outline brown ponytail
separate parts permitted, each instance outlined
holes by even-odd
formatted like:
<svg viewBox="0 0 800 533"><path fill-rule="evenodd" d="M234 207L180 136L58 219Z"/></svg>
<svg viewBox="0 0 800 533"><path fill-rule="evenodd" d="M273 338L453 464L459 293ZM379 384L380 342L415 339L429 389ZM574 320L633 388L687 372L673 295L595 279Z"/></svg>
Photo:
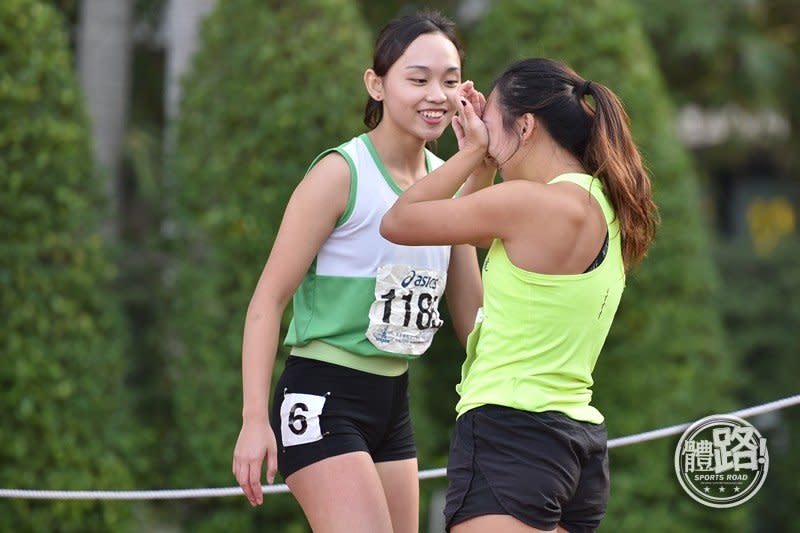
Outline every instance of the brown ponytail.
<svg viewBox="0 0 800 533"><path fill-rule="evenodd" d="M627 266L638 264L644 256L654 236L658 220L658 210L652 199L650 179L631 135L628 116L616 95L602 84L590 82L587 93L593 97L595 104L593 112L589 110L592 121L582 159L583 166L601 180L615 209L621 227L623 260ZM589 107L584 101L583 106Z"/></svg>

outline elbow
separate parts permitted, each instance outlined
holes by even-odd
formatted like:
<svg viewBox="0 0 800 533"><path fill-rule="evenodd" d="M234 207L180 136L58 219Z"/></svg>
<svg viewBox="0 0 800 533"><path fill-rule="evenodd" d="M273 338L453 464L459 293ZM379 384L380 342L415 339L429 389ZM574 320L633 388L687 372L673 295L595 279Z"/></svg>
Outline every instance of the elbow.
<svg viewBox="0 0 800 533"><path fill-rule="evenodd" d="M287 291L277 290L273 287L263 286L259 285L253 294L248 305L246 315L247 320L259 320L265 316L281 316L292 297L293 293Z"/></svg>
<svg viewBox="0 0 800 533"><path fill-rule="evenodd" d="M382 219L379 230L382 237L387 240L396 244L406 244L402 238L401 224L398 223L396 216L391 209L390 211L386 213Z"/></svg>

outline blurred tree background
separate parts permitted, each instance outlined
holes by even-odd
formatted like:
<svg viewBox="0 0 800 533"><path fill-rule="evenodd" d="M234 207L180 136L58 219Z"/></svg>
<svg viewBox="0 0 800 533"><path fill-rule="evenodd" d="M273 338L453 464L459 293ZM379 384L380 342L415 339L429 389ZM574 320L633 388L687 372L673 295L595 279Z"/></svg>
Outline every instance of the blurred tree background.
<svg viewBox="0 0 800 533"><path fill-rule="evenodd" d="M467 50L464 75L484 90L505 65L522 56L543 55L561 59L620 94L651 172L663 222L649 258L632 276L596 374L595 401L606 415L610 438L652 429L797 393L800 286L794 274L800 253L796 227L800 110L797 98L800 16L795 0L592 0L578 4L553 0L438 0L427 2L347 0L258 1L245 0L5 0L0 8L0 152L4 187L0 299L6 320L0 334L0 402L3 406L0 488L89 489L231 486L230 458L240 422L240 337L246 304L268 253L289 194L316 153L360 133L365 94L361 82L377 31L392 16L420 8L438 8L457 21ZM676 437L611 451L612 495L603 531L798 531L796 511L800 410L793 408L752 419L770 441L770 472L759 494L736 510L709 509L694 503L679 488L671 466ZM19 531L307 531L307 525L291 495L275 495L254 511L243 498L134 503L0 501L0 529ZM412 365L412 407L422 468L445 466L462 349L446 327L422 362ZM443 479L421 482L421 531L441 532L436 520ZM455 147L449 131L437 146L445 158Z"/></svg>
<svg viewBox="0 0 800 533"><path fill-rule="evenodd" d="M0 303L4 320L0 335L0 436L0 485L32 489L47 486L61 490L78 485L100 489L135 488L134 476L151 468L148 458L140 453L150 431L131 424L131 394L125 385L129 336L124 327L121 303L114 288L116 248L102 236L110 221L103 177L93 171L89 129L61 15L51 7L27 0L10 0L0 4L0 69L0 171L3 177L3 193L0 199L3 221L0 233ZM134 504L89 501L67 503L0 499L0 531L135 531Z"/></svg>

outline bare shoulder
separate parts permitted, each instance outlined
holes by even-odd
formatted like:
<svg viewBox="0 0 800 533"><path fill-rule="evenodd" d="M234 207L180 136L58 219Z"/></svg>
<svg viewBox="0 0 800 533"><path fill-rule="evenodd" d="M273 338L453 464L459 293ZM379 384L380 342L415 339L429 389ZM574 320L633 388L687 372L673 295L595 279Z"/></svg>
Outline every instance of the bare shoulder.
<svg viewBox="0 0 800 533"><path fill-rule="evenodd" d="M550 220L554 217L564 216L566 210L571 211L572 203L571 195L562 190L558 190L552 186L525 180L512 180L495 185L500 200L509 213L516 217L535 222L541 220Z"/></svg>
<svg viewBox="0 0 800 533"><path fill-rule="evenodd" d="M593 194L579 185L569 182L562 182L551 185L547 185L547 189L552 193L551 197L552 203L559 211L563 219L568 222L580 225L585 223L587 219L595 217L603 212Z"/></svg>
<svg viewBox="0 0 800 533"><path fill-rule="evenodd" d="M299 210L305 214L319 218L335 220L345 212L350 192L350 166L343 156L335 152L331 152L323 157L310 169L297 186L286 210Z"/></svg>
<svg viewBox="0 0 800 533"><path fill-rule="evenodd" d="M596 255L605 229L604 218L600 207L589 192L578 185L570 183L543 184L528 182L513 184L514 193L511 197L513 215L518 221L507 234L506 249L512 262L521 268L547 274L573 274L582 272Z"/></svg>
<svg viewBox="0 0 800 533"><path fill-rule="evenodd" d="M563 245L570 246L581 230L589 221L597 218L597 214L601 212L597 203L589 192L577 185L570 183L544 184L521 180L513 180L503 184L502 202L506 205L507 215L515 221L508 236L530 235L532 230L542 238L548 239L556 234Z"/></svg>
<svg viewBox="0 0 800 533"><path fill-rule="evenodd" d="M345 192L349 189L350 177L350 167L348 163L342 155L336 152L330 152L321 158L308 172L301 183L308 183L315 187L319 187L331 190L344 188Z"/></svg>
<svg viewBox="0 0 800 533"><path fill-rule="evenodd" d="M556 216L564 220L576 222L586 217L588 211L596 202L590 192L578 185L568 182L552 184L544 184L521 180L515 180L502 184L507 187L505 194L509 202L523 209L529 210L534 207L533 216L546 217Z"/></svg>

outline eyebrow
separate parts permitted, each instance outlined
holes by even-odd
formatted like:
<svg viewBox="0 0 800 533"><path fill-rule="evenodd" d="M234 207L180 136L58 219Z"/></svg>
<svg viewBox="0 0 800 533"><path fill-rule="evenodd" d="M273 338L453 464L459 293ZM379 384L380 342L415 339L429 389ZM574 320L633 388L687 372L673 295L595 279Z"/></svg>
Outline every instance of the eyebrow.
<svg viewBox="0 0 800 533"><path fill-rule="evenodd" d="M432 70L428 67L423 65L410 65L404 68L409 69L419 69L429 72ZM447 73L455 71L460 71L460 67L452 66L447 69L446 70Z"/></svg>

